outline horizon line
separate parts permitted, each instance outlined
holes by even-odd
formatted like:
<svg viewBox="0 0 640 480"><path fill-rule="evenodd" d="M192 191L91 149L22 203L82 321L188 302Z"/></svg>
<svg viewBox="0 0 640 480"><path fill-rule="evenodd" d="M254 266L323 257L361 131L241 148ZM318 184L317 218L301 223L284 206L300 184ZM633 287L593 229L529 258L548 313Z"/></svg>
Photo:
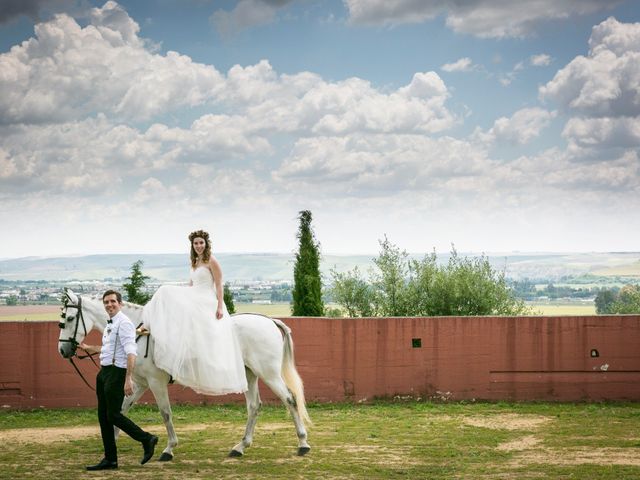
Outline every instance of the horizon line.
<svg viewBox="0 0 640 480"><path fill-rule="evenodd" d="M499 256L506 255L544 255L589 254L640 254L640 251L631 250L627 251L615 250L577 250L573 251L565 250L514 250L510 251L457 251L458 254L471 255ZM121 252L111 252L109 253L72 253L41 255L33 255L9 257L0 257L0 261L36 259L75 258L93 256L142 256L165 255L189 255L185 252L173 252L151 253L129 252L125 253ZM296 252L270 251L219 251L213 255L295 255ZM380 252L349 253L321 252L321 256L377 256ZM405 251L409 255L424 255L432 253L432 251L414 252ZM443 253L436 251L438 255L451 253L451 250Z"/></svg>

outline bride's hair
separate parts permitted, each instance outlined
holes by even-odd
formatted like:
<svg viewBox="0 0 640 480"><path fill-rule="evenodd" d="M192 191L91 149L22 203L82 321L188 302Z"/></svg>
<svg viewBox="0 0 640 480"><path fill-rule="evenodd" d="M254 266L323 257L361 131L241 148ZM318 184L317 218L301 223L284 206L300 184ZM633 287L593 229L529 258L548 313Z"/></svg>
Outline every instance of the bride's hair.
<svg viewBox="0 0 640 480"><path fill-rule="evenodd" d="M190 256L192 268L195 268L198 258L198 256L193 247L193 242L195 238L200 238L204 239L205 243L205 248L202 255L202 260L204 263L208 263L210 259L211 253L211 246L209 238L209 234L203 230L198 230L189 234L189 238L191 245L190 252Z"/></svg>

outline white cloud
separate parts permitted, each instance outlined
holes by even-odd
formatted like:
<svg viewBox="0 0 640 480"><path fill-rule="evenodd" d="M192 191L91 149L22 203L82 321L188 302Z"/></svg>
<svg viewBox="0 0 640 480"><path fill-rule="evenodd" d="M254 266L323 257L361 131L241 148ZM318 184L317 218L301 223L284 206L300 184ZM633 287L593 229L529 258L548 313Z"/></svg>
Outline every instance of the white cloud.
<svg viewBox="0 0 640 480"><path fill-rule="evenodd" d="M455 0L344 0L349 11L351 23L370 25L388 24L418 23L430 20L440 15L446 15L446 24L456 32L491 38L520 37L532 34L542 21L565 19L572 15L588 14L613 6L620 1L604 2L597 0L566 0L561 2L554 0L538 0L534 2L515 2L507 0L470 0L462 2Z"/></svg>
<svg viewBox="0 0 640 480"><path fill-rule="evenodd" d="M120 6L108 1L103 8L93 8L91 15L91 24L83 28L67 15L59 15L49 22L37 24L35 28L36 36L0 56L0 116L2 123L35 123L58 122L101 112L123 119L145 119L182 106L196 106L214 98L223 80L216 68L195 63L188 57L170 51L164 56L151 53L137 34L139 27Z"/></svg>
<svg viewBox="0 0 640 480"><path fill-rule="evenodd" d="M450 128L457 120L445 105L449 95L448 89L440 77L434 72L420 72L415 74L409 84L391 93L384 93L366 81L355 77L338 82L330 83L316 75L305 72L295 75L278 75L265 60L255 65L246 67L236 66L230 69L224 92L225 99L249 117L254 128L260 131L304 132L322 135L342 135L363 130L373 132L438 132Z"/></svg>
<svg viewBox="0 0 640 480"><path fill-rule="evenodd" d="M448 63L441 66L441 70L448 72L467 72L473 70L474 66L472 61L469 57L464 57L452 63Z"/></svg>
<svg viewBox="0 0 640 480"><path fill-rule="evenodd" d="M496 120L490 130L486 134L475 132L479 139L490 142L507 142L516 145L522 145L528 143L539 135L542 130L548 126L557 113L548 111L537 107L522 109L514 113L510 118L502 117Z"/></svg>
<svg viewBox="0 0 640 480"><path fill-rule="evenodd" d="M530 58L530 64L533 66L549 66L552 60L551 57L547 54L538 54L536 55L532 55Z"/></svg>
<svg viewBox="0 0 640 480"><path fill-rule="evenodd" d="M437 139L416 135L365 135L345 137L318 137L298 140L289 156L274 174L274 178L286 188L290 185L297 189L303 184L305 193L331 197L339 192L340 196L391 197L406 191L419 191L434 188L439 192L447 182L457 179L471 179L478 176L487 160L483 150L470 143L447 137Z"/></svg>
<svg viewBox="0 0 640 480"><path fill-rule="evenodd" d="M567 111L583 115L604 117L611 116L635 116L640 114L640 23L622 24L612 17L594 27L589 43L591 48L588 56L578 56L566 66L557 72L554 78L540 89L541 98L554 100Z"/></svg>
<svg viewBox="0 0 640 480"><path fill-rule="evenodd" d="M615 118L571 118L565 126L562 135L569 140L571 148L590 148L595 147L607 149L610 148L621 148L636 149L640 148L640 117L619 117Z"/></svg>
<svg viewBox="0 0 640 480"><path fill-rule="evenodd" d="M34 124L66 121L102 114L118 122L153 118L185 107L208 104L213 109L234 111L231 123L253 131L301 131L338 134L364 129L371 131L411 131L434 132L450 128L456 120L444 105L449 95L444 83L435 72L416 73L410 85L388 95L358 77L331 84L313 73L303 72L293 75L278 75L265 60L253 65L232 67L225 77L212 66L194 63L189 57L171 51L164 55L155 54L143 39L138 37L138 26L119 5L109 1L103 8L92 10L92 23L83 28L68 16L60 15L53 20L36 26L36 37L0 56L0 117L5 124L18 123Z"/></svg>
<svg viewBox="0 0 640 480"><path fill-rule="evenodd" d="M3 189L19 183L22 195L28 195L32 192L49 193L63 192L80 196L97 194L113 189L114 185L122 185L127 178L143 177L152 172L172 171L175 178L179 178L185 174L183 165L198 163L222 164L254 154L270 155L272 150L268 140L258 135L252 134L246 119L217 115L205 115L194 122L189 129L169 128L161 124L154 124L144 132L129 126L112 123L103 116L70 123L41 126L23 126L2 131L3 145L7 152L5 173L0 180Z"/></svg>
<svg viewBox="0 0 640 480"><path fill-rule="evenodd" d="M624 24L613 18L609 18L593 28L589 42L590 50L587 56L578 56L557 72L552 80L540 88L539 93L542 99L555 101L571 116L564 127L562 134L568 143L568 150L573 155L610 165L610 158L628 149L637 150L640 145L640 23Z"/></svg>

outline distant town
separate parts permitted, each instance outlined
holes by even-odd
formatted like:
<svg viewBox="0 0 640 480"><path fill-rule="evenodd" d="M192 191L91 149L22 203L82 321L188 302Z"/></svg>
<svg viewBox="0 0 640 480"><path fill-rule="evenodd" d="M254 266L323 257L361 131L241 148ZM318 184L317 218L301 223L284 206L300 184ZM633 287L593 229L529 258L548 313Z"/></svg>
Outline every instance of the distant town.
<svg viewBox="0 0 640 480"><path fill-rule="evenodd" d="M83 281L74 280L64 281L48 281L44 280L30 281L9 281L0 279L0 305L34 305L59 304L63 288L69 288L78 293L82 293L86 295L99 295L108 289L122 290L122 284L128 280L124 279L114 279ZM228 285L233 295L235 303L260 304L291 303L291 283L284 281L256 281L229 282ZM152 294L161 285L168 282L148 282L144 291Z"/></svg>

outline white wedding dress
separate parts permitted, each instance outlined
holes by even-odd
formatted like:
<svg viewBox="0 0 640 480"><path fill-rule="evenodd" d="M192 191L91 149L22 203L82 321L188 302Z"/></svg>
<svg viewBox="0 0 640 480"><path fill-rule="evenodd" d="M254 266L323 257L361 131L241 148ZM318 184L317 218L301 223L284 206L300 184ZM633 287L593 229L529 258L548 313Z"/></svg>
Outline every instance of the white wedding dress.
<svg viewBox="0 0 640 480"><path fill-rule="evenodd" d="M210 270L203 265L191 271L192 286L161 286L144 308L142 318L144 325L150 332L155 344L153 358L156 365L171 374L175 381L203 394L216 395L245 392L247 388L245 369L233 322L224 306L224 316L219 321L216 317L217 301L214 282Z"/></svg>

